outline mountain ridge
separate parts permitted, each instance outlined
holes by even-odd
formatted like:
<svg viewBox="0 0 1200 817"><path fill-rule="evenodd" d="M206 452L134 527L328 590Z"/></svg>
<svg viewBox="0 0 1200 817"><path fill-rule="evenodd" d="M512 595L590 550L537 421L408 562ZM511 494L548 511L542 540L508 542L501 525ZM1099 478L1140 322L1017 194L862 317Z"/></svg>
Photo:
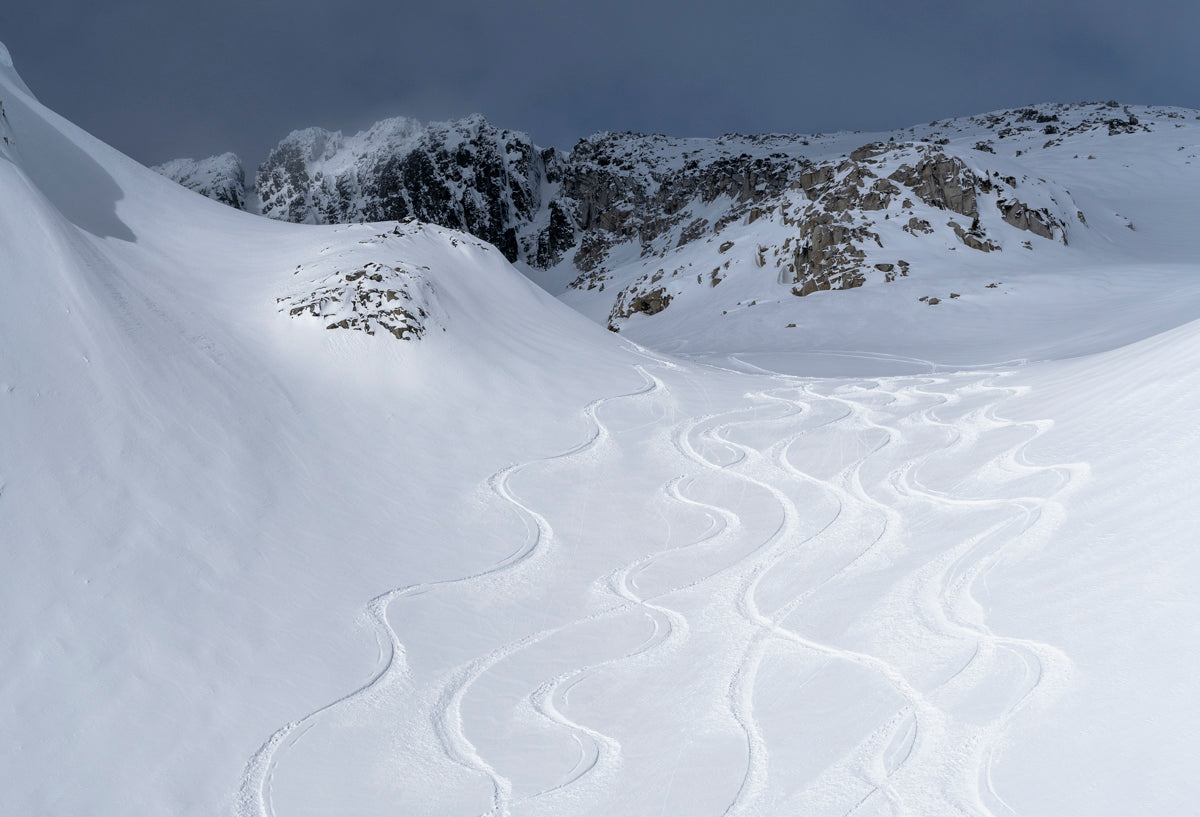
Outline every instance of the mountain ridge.
<svg viewBox="0 0 1200 817"><path fill-rule="evenodd" d="M756 267L756 278L776 277L772 298L894 282L931 263L954 263L952 248L987 254L1017 249L1045 252L1048 242L1067 245L1091 228L1085 208L1073 200L1068 184L1046 173L1037 156L1096 149L1095 139L1134 139L1183 127L1196 129L1197 112L1158 106L1129 106L1110 101L1069 105L1050 103L951 119L880 133L727 135L710 139L604 132L582 139L569 151L538 147L527 133L497 128L478 114L460 120L423 124L404 117L386 120L352 136L316 128L294 131L277 145L255 176L259 213L280 220L314 223L416 219L466 231L492 244L537 282L615 332L682 302L705 300L700 291ZM717 317L746 301L747 287L722 289ZM1104 228L1110 213L1092 214Z"/></svg>

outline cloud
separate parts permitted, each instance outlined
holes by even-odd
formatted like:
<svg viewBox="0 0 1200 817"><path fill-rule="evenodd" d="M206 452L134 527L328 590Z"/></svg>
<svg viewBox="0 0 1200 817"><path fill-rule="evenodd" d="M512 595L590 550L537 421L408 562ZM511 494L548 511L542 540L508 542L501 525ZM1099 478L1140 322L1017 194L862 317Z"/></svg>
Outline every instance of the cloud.
<svg viewBox="0 0 1200 817"><path fill-rule="evenodd" d="M396 3L373 0L179 4L62 0L50 5L15 0L0 10L0 27L25 79L48 104L144 162L233 150L254 161L292 128L314 125L354 130L388 114L441 120L479 111L505 127L530 131L539 142L566 147L593 130L637 130L693 135L745 132L888 128L1037 101L1076 101L1084 97L1200 106L1194 31L1200 30L1200 5L1175 0L1132 6L1113 0L1055 3L1013 0L1003 4L858 0L831 3L700 0L687 6L655 0L613 0L609 3L509 2Z"/></svg>

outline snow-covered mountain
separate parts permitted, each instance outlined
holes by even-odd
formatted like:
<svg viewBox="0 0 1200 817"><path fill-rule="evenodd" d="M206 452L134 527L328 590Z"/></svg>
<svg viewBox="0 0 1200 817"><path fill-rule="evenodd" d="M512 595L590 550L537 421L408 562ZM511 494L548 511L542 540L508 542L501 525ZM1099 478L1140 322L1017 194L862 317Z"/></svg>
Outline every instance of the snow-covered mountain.
<svg viewBox="0 0 1200 817"><path fill-rule="evenodd" d="M241 161L234 153L226 153L200 160L190 159L175 159L151 169L202 195L241 210L246 208L245 174Z"/></svg>
<svg viewBox="0 0 1200 817"><path fill-rule="evenodd" d="M194 195L94 139L37 102L0 45L0 656L0 802L4 813L38 815L556 815L1116 815L1194 813L1200 603L1194 486L1200 475L1200 233L1194 230L1200 140L1183 112L1116 114L1101 128L1044 109L983 151L960 145L990 120L884 140L853 157L863 135L827 137L807 165L755 140L725 145L742 186L716 186L686 167L615 190L652 196L645 210L573 211L561 266L605 235L585 283L553 299L480 237L418 220L316 226L263 219ZM715 252L723 283L662 274L667 309L615 317L616 335L562 303L576 298L602 319L650 266L706 263ZM577 178L598 178L594 193L548 181L542 202L602 200L618 142L690 152L680 141L597 136ZM796 268L853 258L863 286L794 296ZM797 234L843 236L797 258ZM1013 144L1040 130L1063 143L1029 152ZM670 238L702 217L700 238ZM847 282L847 270L827 268L830 287Z"/></svg>
<svg viewBox="0 0 1200 817"><path fill-rule="evenodd" d="M615 331L625 328L644 337L643 318L666 311L671 304L697 327L735 323L724 318L748 304L774 303L816 292L890 283L946 264L964 267L957 291L987 286L1030 252L1041 265L1082 257L1051 246L1093 241L1127 244L1116 228L1129 228L1133 222L1106 203L1089 216L1071 190L1175 143L1180 153L1198 134L1195 111L1102 103L1040 105L881 133L686 139L605 132L581 141L568 153L536 147L527 134L498 130L481 117L426 126L409 119L387 120L352 138L318 129L294 132L278 145L256 175L262 213L286 221L329 223L414 217L472 233L495 245L543 286ZM937 306L951 295L926 293L926 302ZM1173 156L1180 169L1191 158ZM669 333L680 336L678 320Z"/></svg>

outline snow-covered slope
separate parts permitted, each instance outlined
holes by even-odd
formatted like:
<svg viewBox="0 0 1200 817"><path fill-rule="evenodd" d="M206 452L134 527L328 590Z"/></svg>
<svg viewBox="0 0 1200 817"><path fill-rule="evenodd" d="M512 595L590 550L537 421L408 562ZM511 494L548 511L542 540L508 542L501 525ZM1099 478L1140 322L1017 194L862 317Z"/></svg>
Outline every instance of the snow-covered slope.
<svg viewBox="0 0 1200 817"><path fill-rule="evenodd" d="M157 813L212 815L233 809L244 767L261 743L284 722L354 686L373 667L374 631L354 625L366 600L394 585L457 573L505 556L521 523L499 508L471 513L486 475L521 457L567 444L583 425L573 412L610 382L638 383L604 332L551 299L473 237L415 224L309 228L253 217L195 196L104 146L39 105L7 67L0 78L5 136L0 175L0 266L5 294L0 312L0 527L5 559L0 600L5 738L0 774L6 813L115 815L135 808ZM387 269L384 293L406 291L423 311L420 347L387 333L325 328L353 316L361 294L373 292L374 264ZM492 417L523 417L528 424L499 433ZM368 330L381 316L359 313ZM294 307L319 303L318 316Z"/></svg>
<svg viewBox="0 0 1200 817"><path fill-rule="evenodd" d="M35 101L0 47L0 801L6 814L125 815L1181 815L1195 810L1197 272L1191 150L1144 150L1141 164L1071 181L1089 226L1005 269L1000 285L928 306L956 271L779 300L804 306L793 330L739 311L734 328L659 339L701 353L706 363L632 345L685 309L623 319L619 335L572 312L519 274L493 245L420 222L308 226L257 218L191 194L86 135ZM998 191L975 195L988 241L1029 233L994 221ZM917 168L924 149L866 158ZM1020 247L946 257L1025 258Z"/></svg>

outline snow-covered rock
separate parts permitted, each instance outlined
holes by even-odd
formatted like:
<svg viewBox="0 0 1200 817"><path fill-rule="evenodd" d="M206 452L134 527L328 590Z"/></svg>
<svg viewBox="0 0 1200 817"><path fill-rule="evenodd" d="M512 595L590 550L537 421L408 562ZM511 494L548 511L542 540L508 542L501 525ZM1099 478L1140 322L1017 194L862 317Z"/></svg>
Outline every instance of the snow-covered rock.
<svg viewBox="0 0 1200 817"><path fill-rule="evenodd" d="M233 153L227 152L220 155L198 160L192 159L174 159L151 169L202 195L241 210L246 209L246 194L245 173L241 160Z"/></svg>
<svg viewBox="0 0 1200 817"><path fill-rule="evenodd" d="M560 171L557 151L538 149L526 134L497 129L479 115L462 120L424 125L408 118L388 119L353 137L316 128L294 131L277 146L257 171L256 186L263 216L301 223L331 223L416 219L468 232L498 247L510 261L519 258L518 233L526 231L543 210L545 187L557 180Z"/></svg>

